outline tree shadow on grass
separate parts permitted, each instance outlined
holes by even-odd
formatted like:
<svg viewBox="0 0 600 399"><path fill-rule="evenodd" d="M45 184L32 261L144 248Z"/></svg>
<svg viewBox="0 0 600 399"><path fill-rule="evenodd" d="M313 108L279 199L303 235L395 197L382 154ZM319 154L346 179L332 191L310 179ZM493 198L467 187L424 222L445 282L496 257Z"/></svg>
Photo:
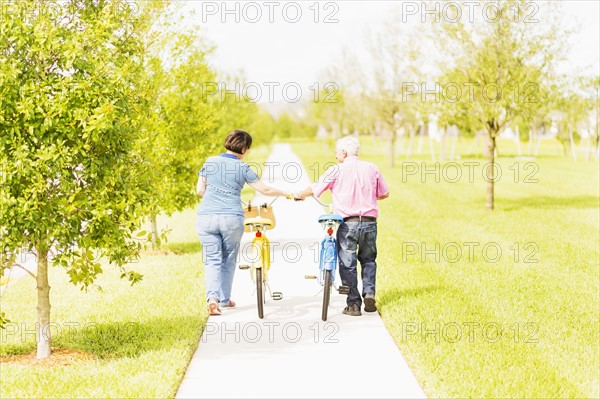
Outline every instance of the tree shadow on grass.
<svg viewBox="0 0 600 399"><path fill-rule="evenodd" d="M155 350L168 349L181 344L192 346L196 345L202 330L202 321L200 316L188 316L184 317L160 318L144 322L122 322L90 323L70 329L61 331L53 340L53 346L82 350L92 354L101 359L111 359L129 357L137 357L146 352Z"/></svg>
<svg viewBox="0 0 600 399"><path fill-rule="evenodd" d="M202 248L198 241L191 242L185 242L169 243L165 244L162 248L173 253L177 255L188 254L193 254L201 252Z"/></svg>
<svg viewBox="0 0 600 399"><path fill-rule="evenodd" d="M576 209L584 209L589 208L594 209L598 209L600 202L600 197L589 195L579 195L581 196L565 197L559 197L543 196L516 198L498 198L497 202L496 202L498 209L506 211L514 211L528 208L551 209L567 209L571 208Z"/></svg>
<svg viewBox="0 0 600 399"><path fill-rule="evenodd" d="M406 300L407 298L416 297L423 295L432 293L438 291L444 290L445 287L438 285L427 285L409 289L398 289L396 288L388 290L379 290L377 295L378 299L377 304L382 308L392 304Z"/></svg>

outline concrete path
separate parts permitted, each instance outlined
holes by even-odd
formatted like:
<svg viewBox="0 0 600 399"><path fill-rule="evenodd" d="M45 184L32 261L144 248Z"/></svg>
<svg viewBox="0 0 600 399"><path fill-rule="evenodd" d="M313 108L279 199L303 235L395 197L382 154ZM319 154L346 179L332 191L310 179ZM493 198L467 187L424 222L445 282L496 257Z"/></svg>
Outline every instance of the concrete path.
<svg viewBox="0 0 600 399"><path fill-rule="evenodd" d="M280 198L274 204L277 227L267 232L272 244L272 264L269 279L272 290L283 292L283 299L279 301L267 300L264 320L257 317L256 299L248 271L237 270L233 288L233 297L238 303L237 309L224 311L222 316L210 316L200 343L177 394L177 398L301 398L319 397L336 398L420 398L426 397L377 313L365 313L360 317L344 316L341 312L345 306L345 297L333 291L327 323L321 320L322 292L317 280L306 280L303 276L317 274L317 245L324 233L316 220L324 211L312 198L298 203ZM267 183L279 188L297 191L306 187L312 177L308 175L289 145L277 144L268 160L275 166L263 172L263 178ZM245 255L244 250L253 236L246 232L241 245L241 264Z"/></svg>

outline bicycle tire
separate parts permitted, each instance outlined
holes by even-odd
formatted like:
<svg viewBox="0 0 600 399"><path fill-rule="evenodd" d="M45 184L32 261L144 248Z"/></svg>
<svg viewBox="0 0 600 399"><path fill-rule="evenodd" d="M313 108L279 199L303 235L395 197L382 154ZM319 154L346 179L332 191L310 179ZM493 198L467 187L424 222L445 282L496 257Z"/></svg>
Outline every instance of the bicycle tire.
<svg viewBox="0 0 600 399"><path fill-rule="evenodd" d="M256 274L255 278L256 278L257 299L258 317L263 320L264 314L264 299L263 282L262 271L261 267L256 269Z"/></svg>
<svg viewBox="0 0 600 399"><path fill-rule="evenodd" d="M328 308L330 302L331 290L331 271L326 269L324 280L323 298L322 311L322 320L327 322Z"/></svg>

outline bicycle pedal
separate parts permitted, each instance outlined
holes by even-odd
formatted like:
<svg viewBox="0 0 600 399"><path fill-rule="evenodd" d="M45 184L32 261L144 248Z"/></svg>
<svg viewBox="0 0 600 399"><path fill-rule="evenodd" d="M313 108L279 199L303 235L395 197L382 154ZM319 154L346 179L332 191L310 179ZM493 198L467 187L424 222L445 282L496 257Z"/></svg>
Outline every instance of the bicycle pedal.
<svg viewBox="0 0 600 399"><path fill-rule="evenodd" d="M238 268L242 270L246 270L250 269L250 266L246 264L241 264L237 267L240 267Z"/></svg>
<svg viewBox="0 0 600 399"><path fill-rule="evenodd" d="M283 299L283 294L280 292L273 292L271 296L273 300L279 300Z"/></svg>
<svg viewBox="0 0 600 399"><path fill-rule="evenodd" d="M313 275L305 275L305 279L317 279L317 276Z"/></svg>
<svg viewBox="0 0 600 399"><path fill-rule="evenodd" d="M338 289L338 293L344 295L348 295L349 293L349 287L347 286L340 286Z"/></svg>

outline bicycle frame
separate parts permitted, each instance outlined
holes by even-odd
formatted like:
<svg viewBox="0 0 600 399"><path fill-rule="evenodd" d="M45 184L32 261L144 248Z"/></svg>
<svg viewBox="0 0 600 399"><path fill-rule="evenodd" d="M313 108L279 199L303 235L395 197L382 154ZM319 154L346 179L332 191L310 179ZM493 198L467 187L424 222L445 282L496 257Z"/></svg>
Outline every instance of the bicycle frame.
<svg viewBox="0 0 600 399"><path fill-rule="evenodd" d="M331 227L329 221L327 224L327 229L328 235L322 239L320 245L319 268L322 273L327 270L334 272L337 268L337 262L338 258L337 251L337 239L333 236L335 229ZM328 232L331 231L331 234Z"/></svg>
<svg viewBox="0 0 600 399"><path fill-rule="evenodd" d="M255 223L248 223L249 219L245 219L245 223L249 228L251 232L255 232L255 236L252 241L252 256L251 269L253 270L259 268L263 269L264 280L266 280L267 273L270 268L270 242L264 232L271 226L267 224ZM261 218L261 209L266 209L271 206L277 199L277 197L268 204L263 204L258 207L258 218ZM241 202L246 206L251 206L250 203Z"/></svg>
<svg viewBox="0 0 600 399"><path fill-rule="evenodd" d="M284 296L279 292L271 292L268 282L268 272L271 266L270 251L270 243L264 232L274 225L274 220L261 217L261 209L268 209L275 201L277 197L269 204L264 204L257 207L258 213L258 217L248 218L244 219L244 224L250 231L255 233L252 243L252 257L250 265L239 265L240 269L250 269L250 277L256 288L258 315L261 320L264 316L264 311L263 306L265 302L265 295L267 288L273 300L280 300ZM251 212L252 206L242 201L243 205L248 206L248 211Z"/></svg>
<svg viewBox="0 0 600 399"><path fill-rule="evenodd" d="M343 286L335 287L335 272L337 268L338 259L337 248L337 242L335 235L339 226L343 221L342 217L333 213L333 208L331 204L324 204L317 198L312 196L317 202L328 209L329 213L321 215L318 220L326 232L325 236L321 241L319 255L319 269L318 282L323 288L323 297L322 318L323 322L327 320L327 316L332 286L341 294L348 294L348 287ZM312 276L306 276L306 278L316 278Z"/></svg>
<svg viewBox="0 0 600 399"><path fill-rule="evenodd" d="M262 227L255 227L256 231L255 236L252 241L252 253L251 270L259 268L264 269L263 274L265 281L266 279L267 273L270 268L270 242L268 238L264 235L262 231Z"/></svg>

